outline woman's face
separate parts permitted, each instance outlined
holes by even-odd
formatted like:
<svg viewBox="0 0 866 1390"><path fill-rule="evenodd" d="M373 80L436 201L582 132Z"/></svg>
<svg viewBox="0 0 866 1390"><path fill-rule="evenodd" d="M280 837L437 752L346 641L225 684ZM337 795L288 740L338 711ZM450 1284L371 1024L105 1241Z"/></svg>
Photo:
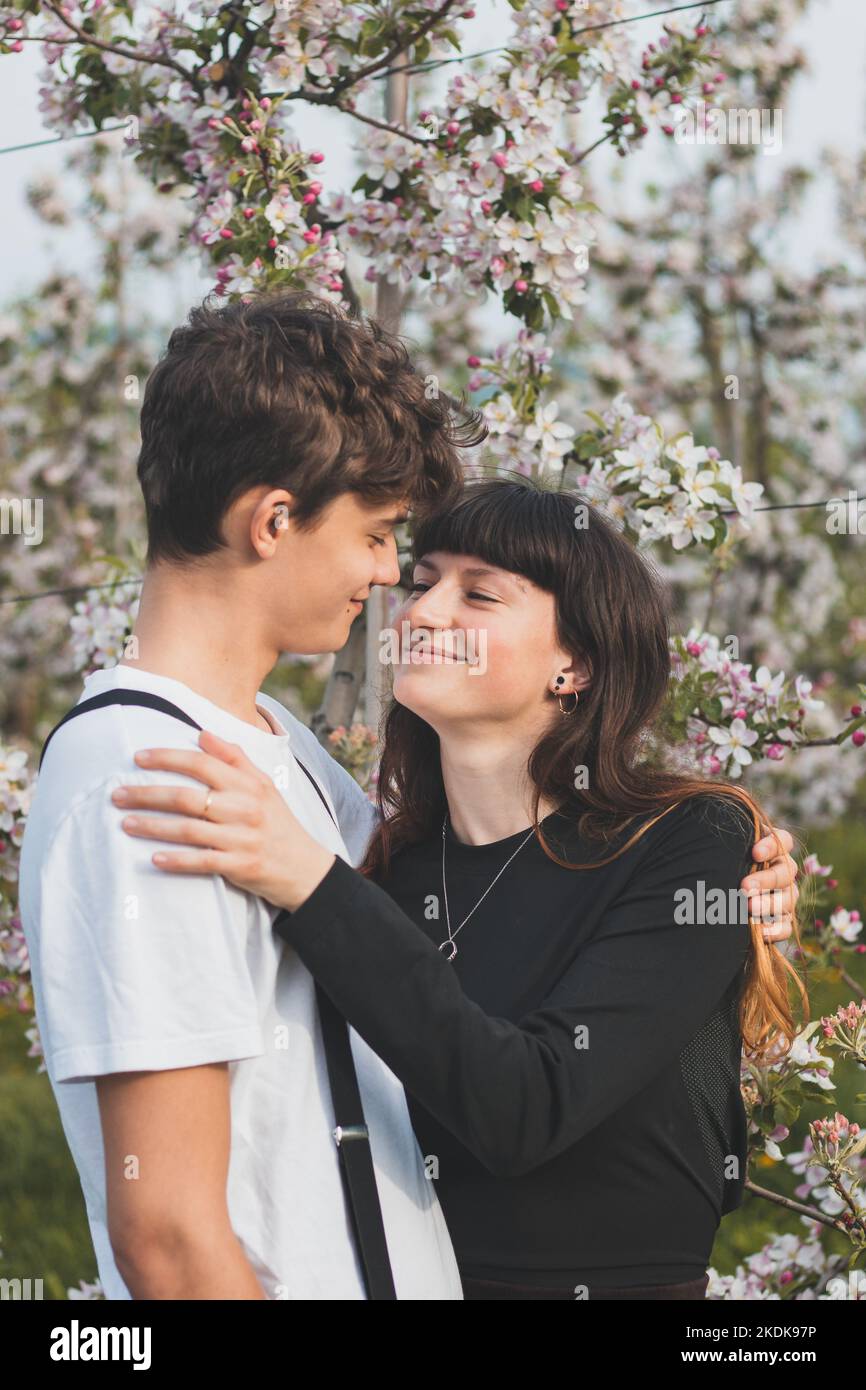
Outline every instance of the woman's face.
<svg viewBox="0 0 866 1390"><path fill-rule="evenodd" d="M551 697L558 674L566 674L558 693L568 693L586 684L585 668L559 647L555 634L555 598L523 576L488 564L478 557L436 551L428 553L414 566L412 592L392 620L399 648L394 660L394 698L438 730L472 720L540 728L560 710Z"/></svg>

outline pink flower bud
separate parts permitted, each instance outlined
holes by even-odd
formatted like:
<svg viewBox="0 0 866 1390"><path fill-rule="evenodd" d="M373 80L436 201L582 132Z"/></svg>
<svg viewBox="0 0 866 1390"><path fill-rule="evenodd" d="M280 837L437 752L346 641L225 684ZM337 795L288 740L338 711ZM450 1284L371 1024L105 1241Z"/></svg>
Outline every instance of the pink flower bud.
<svg viewBox="0 0 866 1390"><path fill-rule="evenodd" d="M497 151L492 155L492 160L500 169L504 169L507 164L507 157L503 151Z"/></svg>
<svg viewBox="0 0 866 1390"><path fill-rule="evenodd" d="M308 191L316 195L321 193L323 186L321 182L317 181L313 181L308 186Z"/></svg>
<svg viewBox="0 0 866 1390"><path fill-rule="evenodd" d="M216 129L220 128L221 123L218 119L212 118L208 118L207 124L210 129Z"/></svg>
<svg viewBox="0 0 866 1390"><path fill-rule="evenodd" d="M540 193L544 191L544 183L542 179L536 179L531 182L529 186L531 190L536 193Z"/></svg>
<svg viewBox="0 0 866 1390"><path fill-rule="evenodd" d="M493 206L491 202L487 199L483 199L480 204L482 211L487 215L489 214Z"/></svg>
<svg viewBox="0 0 866 1390"><path fill-rule="evenodd" d="M272 104L271 98L267 97L263 97L260 102L260 106L265 110L269 110Z"/></svg>
<svg viewBox="0 0 866 1390"><path fill-rule="evenodd" d="M269 239L268 244L269 248L274 249L276 248L278 244L277 239L273 237Z"/></svg>
<svg viewBox="0 0 866 1390"><path fill-rule="evenodd" d="M503 258L499 257L493 257L490 263L490 270L493 277L496 278L500 277L504 273L505 267L505 262Z"/></svg>
<svg viewBox="0 0 866 1390"><path fill-rule="evenodd" d="M303 233L302 239L309 244L318 241L318 236L316 232L310 228Z"/></svg>
<svg viewBox="0 0 866 1390"><path fill-rule="evenodd" d="M220 237L227 240L229 239L233 239L234 233L228 228L223 228L220 232Z"/></svg>
<svg viewBox="0 0 866 1390"><path fill-rule="evenodd" d="M301 200L303 205L310 205L316 202L316 195L311 192L307 192Z"/></svg>
<svg viewBox="0 0 866 1390"><path fill-rule="evenodd" d="M712 95L714 91L714 86L712 82L706 82L702 84L702 91L708 95Z"/></svg>
<svg viewBox="0 0 866 1390"><path fill-rule="evenodd" d="M253 119L249 124L249 129L256 131L260 131L263 127L262 122L257 119Z"/></svg>
<svg viewBox="0 0 866 1390"><path fill-rule="evenodd" d="M672 137L675 133L675 128L669 125L665 125L661 127L665 134Z"/></svg>
<svg viewBox="0 0 866 1390"><path fill-rule="evenodd" d="M243 211L243 215L246 220L251 220L255 215L255 210L252 208L244 208Z"/></svg>
<svg viewBox="0 0 866 1390"><path fill-rule="evenodd" d="M459 133L460 129L459 121L453 120L446 123L446 130L448 134L455 135Z"/></svg>
<svg viewBox="0 0 866 1390"><path fill-rule="evenodd" d="M856 704L851 706L850 713L852 717L858 717L862 714L863 710L861 705Z"/></svg>
<svg viewBox="0 0 866 1390"><path fill-rule="evenodd" d="M325 157L323 153L319 152L315 152L309 155L309 161L314 164L319 164L324 162Z"/></svg>
<svg viewBox="0 0 866 1390"><path fill-rule="evenodd" d="M519 279L515 282L513 287L516 293L521 294L525 293L528 289L528 283L523 279Z"/></svg>
<svg viewBox="0 0 866 1390"><path fill-rule="evenodd" d="M700 25L695 28L695 33L697 37L702 37L706 35L708 31L707 26Z"/></svg>
<svg viewBox="0 0 866 1390"><path fill-rule="evenodd" d="M794 1277L792 1271L787 1270L780 1275L780 1284L785 1285L790 1282L791 1282Z"/></svg>
<svg viewBox="0 0 866 1390"><path fill-rule="evenodd" d="M671 95L671 104L682 104L682 94L676 92Z"/></svg>
<svg viewBox="0 0 866 1390"><path fill-rule="evenodd" d="M735 710L733 714L733 718L737 718L744 719L747 717L747 712L744 708L740 708Z"/></svg>
<svg viewBox="0 0 866 1390"><path fill-rule="evenodd" d="M476 368L481 366L481 359L474 355L472 355L467 358L467 365L471 367Z"/></svg>
<svg viewBox="0 0 866 1390"><path fill-rule="evenodd" d="M852 734L852 742L855 746L860 747L866 742L866 731L859 729Z"/></svg>
<svg viewBox="0 0 866 1390"><path fill-rule="evenodd" d="M709 760L708 766L710 773L713 775L717 774L721 769L722 764L718 757L713 754Z"/></svg>
<svg viewBox="0 0 866 1390"><path fill-rule="evenodd" d="M10 46L10 50L17 53L23 51L24 45L21 40L15 40Z"/></svg>
<svg viewBox="0 0 866 1390"><path fill-rule="evenodd" d="M641 83L637 79L633 79L630 85L633 90L641 90Z"/></svg>
<svg viewBox="0 0 866 1390"><path fill-rule="evenodd" d="M8 21L7 26L8 30L12 32L17 32L23 28L23 21L18 18L13 18Z"/></svg>
<svg viewBox="0 0 866 1390"><path fill-rule="evenodd" d="M252 152L258 149L257 143L253 137L245 137L241 142L241 149L247 152Z"/></svg>

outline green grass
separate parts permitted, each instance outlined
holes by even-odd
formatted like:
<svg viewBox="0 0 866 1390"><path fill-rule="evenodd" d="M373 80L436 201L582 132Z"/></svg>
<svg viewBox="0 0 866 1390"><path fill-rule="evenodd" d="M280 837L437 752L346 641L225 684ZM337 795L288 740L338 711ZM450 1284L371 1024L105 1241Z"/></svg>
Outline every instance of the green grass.
<svg viewBox="0 0 866 1390"><path fill-rule="evenodd" d="M82 1190L66 1141L47 1074L36 1073L37 1060L27 1057L29 1016L0 1012L0 1249L0 1277L42 1279L45 1299L66 1299L68 1287L76 1287L81 1279L91 1282L97 1277L96 1260L91 1244Z"/></svg>

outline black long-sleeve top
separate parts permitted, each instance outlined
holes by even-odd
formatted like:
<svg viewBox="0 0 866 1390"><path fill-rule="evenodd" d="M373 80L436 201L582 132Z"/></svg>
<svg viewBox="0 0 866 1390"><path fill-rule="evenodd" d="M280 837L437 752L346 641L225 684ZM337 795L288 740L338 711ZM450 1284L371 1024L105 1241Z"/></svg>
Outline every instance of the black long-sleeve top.
<svg viewBox="0 0 866 1390"><path fill-rule="evenodd" d="M455 938L459 953L451 963L436 947L448 937L442 894L442 834L397 852L379 885L338 859L299 910L279 913L274 928L293 947L348 1020L405 1085L412 1123L438 1192L462 1276L562 1288L678 1283L704 1275L719 1220L741 1203L746 1161L746 1120L739 1087L741 1047L737 1013L750 946L744 895L736 892L751 863L752 830L722 798L703 796L681 802L612 863L589 870L562 869L531 838ZM453 933L527 832L477 847L458 842L449 824L446 842L448 903ZM573 863L603 859L639 828L639 819L605 848L578 836L573 818L556 811L542 825L554 852Z"/></svg>

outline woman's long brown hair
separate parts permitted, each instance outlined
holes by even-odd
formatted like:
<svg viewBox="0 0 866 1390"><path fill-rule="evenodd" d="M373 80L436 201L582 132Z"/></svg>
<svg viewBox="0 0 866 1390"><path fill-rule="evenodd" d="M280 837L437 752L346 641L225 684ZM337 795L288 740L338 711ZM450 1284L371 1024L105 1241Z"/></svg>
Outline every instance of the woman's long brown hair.
<svg viewBox="0 0 866 1390"><path fill-rule="evenodd" d="M558 641L563 649L588 662L592 683L581 692L574 714L562 719L552 697L554 718L528 758L527 771L533 789L532 825L546 855L564 868L589 869L608 863L633 845L658 820L686 798L707 795L724 800L732 812L749 818L756 841L771 830L770 820L750 792L730 782L688 775L666 768L653 753L650 738L666 699L671 677L667 595L657 572L606 516L575 491L555 490L528 479L496 477L467 483L460 501L446 512L421 517L413 536L413 559L435 551L472 556L522 576L554 596ZM437 733L424 719L392 699L383 722L377 793L380 818L360 871L373 879L386 875L392 853L438 834L447 808ZM781 1060L797 1033L787 985L794 980L807 1018L808 996L796 968L776 947L764 940L761 923L749 917L751 938L740 1006L740 1029L746 1054L758 1061ZM638 817L651 816L613 855L583 865L561 859L549 846L537 818L542 797L575 820L581 837L608 843ZM574 769L587 769L586 788L575 789ZM795 911L792 940L801 947Z"/></svg>

